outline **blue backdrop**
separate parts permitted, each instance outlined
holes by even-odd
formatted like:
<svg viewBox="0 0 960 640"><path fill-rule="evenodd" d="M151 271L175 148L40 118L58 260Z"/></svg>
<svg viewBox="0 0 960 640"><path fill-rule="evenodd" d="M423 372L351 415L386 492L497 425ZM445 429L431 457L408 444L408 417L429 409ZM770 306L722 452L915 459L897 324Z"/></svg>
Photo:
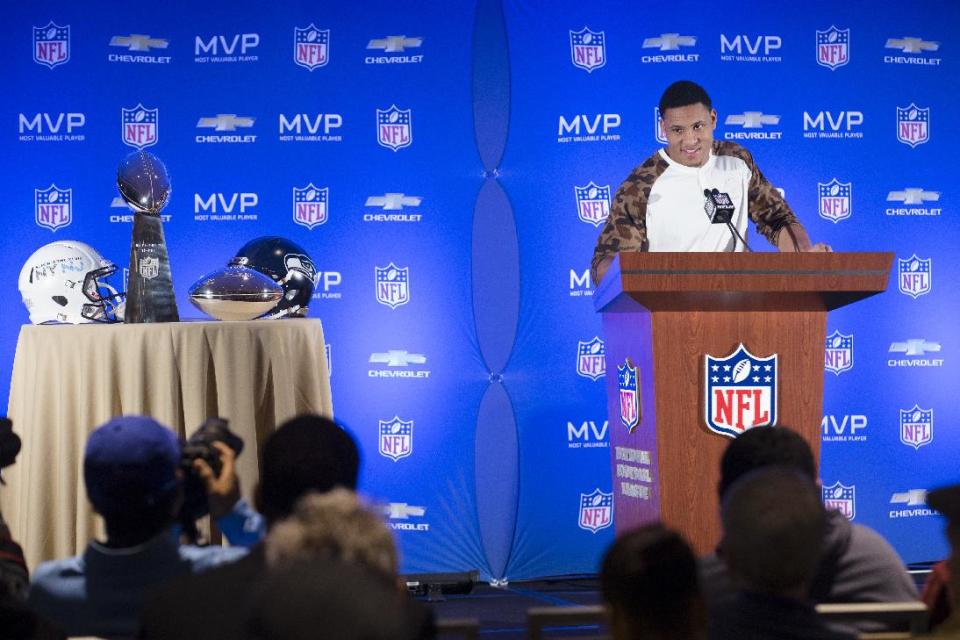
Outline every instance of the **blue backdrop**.
<svg viewBox="0 0 960 640"><path fill-rule="evenodd" d="M364 448L363 490L388 505L408 572L478 569L494 581L593 572L613 532L609 522L580 520L581 498L611 489L600 324L592 309L588 262L613 191L631 170L657 148L655 104L667 83L686 77L706 86L720 115L716 137L744 143L800 216L813 239L847 251L890 250L898 256L888 293L831 314L828 329L822 479L831 499L841 499L853 518L885 534L909 563L944 555L940 521L925 508L922 489L960 479L954 395L957 294L950 286L958 267L948 259L959 232L947 175L950 151L960 144L949 89L960 81L954 52L960 9L952 2L806 3L660 4L465 0L457 2L286 2L270 7L251 1L148 4L48 0L0 9L5 92L0 93L5 207L0 286L9 302L0 322L0 393L6 394L18 328L28 319L16 289L16 274L31 252L54 239L82 239L122 266L129 253L131 213L116 199L115 170L123 155L144 147L166 162L174 185L165 225L181 315L200 318L185 294L199 276L223 265L249 238L278 234L304 245L322 273L310 314L322 319L329 344L335 411ZM70 209L43 207L55 185Z"/></svg>

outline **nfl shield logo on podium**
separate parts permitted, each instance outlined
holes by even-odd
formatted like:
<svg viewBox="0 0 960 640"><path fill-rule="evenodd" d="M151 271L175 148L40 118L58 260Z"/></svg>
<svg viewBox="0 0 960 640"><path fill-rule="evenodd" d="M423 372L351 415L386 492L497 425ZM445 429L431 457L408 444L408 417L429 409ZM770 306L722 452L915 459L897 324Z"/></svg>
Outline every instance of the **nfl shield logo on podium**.
<svg viewBox="0 0 960 640"><path fill-rule="evenodd" d="M727 357L717 358L706 354L704 363L705 387L705 421L708 428L715 433L733 438L750 428L760 426L774 426L777 421L778 355L774 354L766 357L755 356L741 343L736 350Z"/></svg>
<svg viewBox="0 0 960 640"><path fill-rule="evenodd" d="M631 363L628 357L623 366L618 364L618 388L620 415L621 423L631 432L638 426L640 418L639 369Z"/></svg>

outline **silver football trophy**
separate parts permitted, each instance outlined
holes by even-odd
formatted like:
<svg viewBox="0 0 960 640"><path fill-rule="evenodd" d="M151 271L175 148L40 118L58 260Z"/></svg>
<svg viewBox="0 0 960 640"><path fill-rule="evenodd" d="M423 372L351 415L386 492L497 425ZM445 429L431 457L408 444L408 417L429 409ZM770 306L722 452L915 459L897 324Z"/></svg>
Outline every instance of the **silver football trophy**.
<svg viewBox="0 0 960 640"><path fill-rule="evenodd" d="M169 257L165 241L160 213L168 201L171 190L166 167L156 156L142 150L133 152L122 161L118 169L117 182L121 196L135 212L126 296L126 307L124 319L125 323L147 323L180 321L173 288Z"/></svg>

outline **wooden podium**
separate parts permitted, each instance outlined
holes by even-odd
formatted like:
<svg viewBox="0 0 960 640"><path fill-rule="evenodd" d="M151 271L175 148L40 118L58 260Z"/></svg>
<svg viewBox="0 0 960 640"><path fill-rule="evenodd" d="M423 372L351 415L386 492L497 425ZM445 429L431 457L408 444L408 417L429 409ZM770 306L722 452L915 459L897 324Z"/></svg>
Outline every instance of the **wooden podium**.
<svg viewBox="0 0 960 640"><path fill-rule="evenodd" d="M683 533L699 555L712 551L721 536L717 491L719 460L731 437L745 428L771 423L790 427L803 435L819 460L827 311L885 291L893 256L889 253L643 253L620 253L596 290L593 302L603 321L616 531L620 532L657 519Z"/></svg>

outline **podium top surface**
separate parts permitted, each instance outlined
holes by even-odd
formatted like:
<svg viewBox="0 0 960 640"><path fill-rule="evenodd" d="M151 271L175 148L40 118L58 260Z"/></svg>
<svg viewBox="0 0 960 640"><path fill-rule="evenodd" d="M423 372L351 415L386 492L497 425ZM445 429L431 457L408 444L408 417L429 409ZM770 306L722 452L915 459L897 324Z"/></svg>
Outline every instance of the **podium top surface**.
<svg viewBox="0 0 960 640"><path fill-rule="evenodd" d="M616 257L594 294L594 308L601 312L625 311L634 306L623 302L633 300L652 311L716 310L828 311L885 291L894 254L886 252L858 253L789 253L767 252L741 253L673 253L629 252Z"/></svg>

